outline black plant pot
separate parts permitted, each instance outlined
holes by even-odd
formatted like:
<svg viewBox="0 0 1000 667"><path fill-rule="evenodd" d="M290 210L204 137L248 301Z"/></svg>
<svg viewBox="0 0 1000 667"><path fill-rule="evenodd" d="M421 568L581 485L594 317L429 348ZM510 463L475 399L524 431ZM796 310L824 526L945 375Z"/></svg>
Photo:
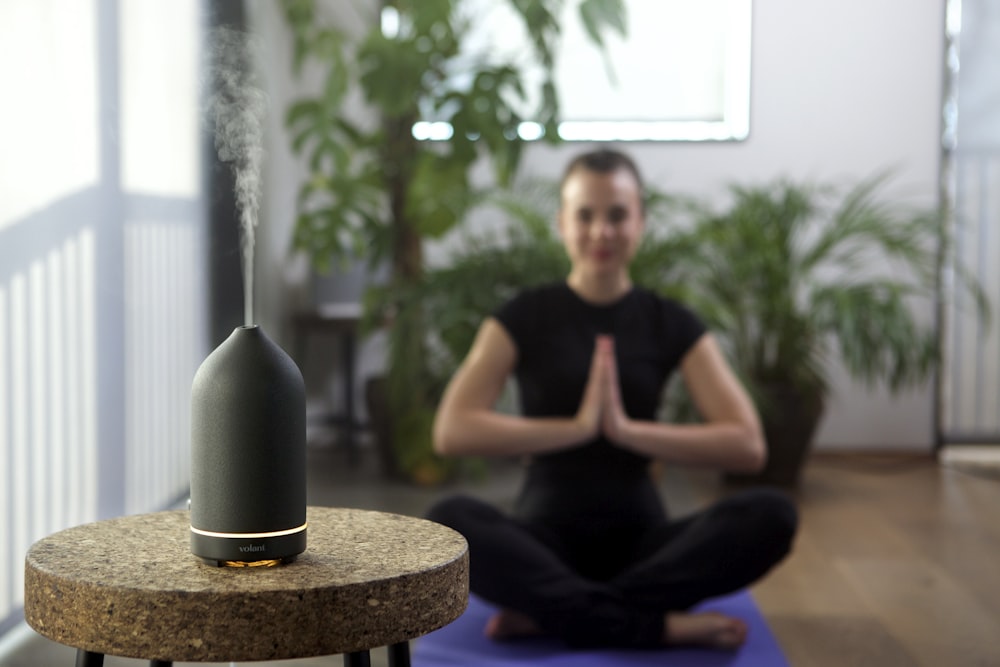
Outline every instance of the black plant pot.
<svg viewBox="0 0 1000 667"><path fill-rule="evenodd" d="M790 489L798 486L808 454L811 450L814 436L824 412L824 404L821 395L805 393L789 385L769 385L762 390L763 402L767 406L762 415L762 425L768 449L768 458L765 468L757 474L726 473L725 480L729 485L757 485L781 487Z"/></svg>
<svg viewBox="0 0 1000 667"><path fill-rule="evenodd" d="M365 386L365 400L372 432L380 466L380 470L384 478L392 480L401 478L401 472L397 456L394 449L393 434L393 424L388 396L388 383L386 377L378 376L368 379Z"/></svg>
<svg viewBox="0 0 1000 667"><path fill-rule="evenodd" d="M387 479L411 482L423 486L435 486L454 477L457 471L456 462L443 459L433 454L429 438L433 413L430 408L408 416L394 414L390 404L388 378L375 376L367 381L365 391L370 423L383 476Z"/></svg>

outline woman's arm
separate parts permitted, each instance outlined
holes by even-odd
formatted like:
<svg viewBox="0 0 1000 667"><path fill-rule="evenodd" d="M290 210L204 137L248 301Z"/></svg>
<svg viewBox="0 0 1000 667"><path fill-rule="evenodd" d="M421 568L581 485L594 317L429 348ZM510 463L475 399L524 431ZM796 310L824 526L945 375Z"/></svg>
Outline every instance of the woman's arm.
<svg viewBox="0 0 1000 667"><path fill-rule="evenodd" d="M498 413L493 409L506 381L515 366L517 355L516 346L508 333L497 320L490 318L483 323L467 356L447 387L437 411L434 427L435 451L447 455L517 455L543 452L566 448L586 441L598 435L601 399L597 382L590 382L579 411L575 418L529 418ZM596 364L592 364L591 374L596 373Z"/></svg>
<svg viewBox="0 0 1000 667"><path fill-rule="evenodd" d="M605 404L603 427L605 435L621 446L657 459L685 465L717 467L729 471L750 472L760 470L766 461L766 446L756 409L728 364L713 336L705 333L682 359L681 368L684 381L704 421L698 424L673 424L632 420L625 414L620 398L617 372L613 353L604 360Z"/></svg>

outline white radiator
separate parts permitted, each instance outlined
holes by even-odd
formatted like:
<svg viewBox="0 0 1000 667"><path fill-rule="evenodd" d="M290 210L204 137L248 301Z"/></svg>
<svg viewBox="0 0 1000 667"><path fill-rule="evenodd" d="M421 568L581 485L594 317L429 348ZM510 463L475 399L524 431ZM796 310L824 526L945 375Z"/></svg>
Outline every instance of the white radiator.
<svg viewBox="0 0 1000 667"><path fill-rule="evenodd" d="M942 295L945 307L943 392L944 404L941 424L945 442L982 441L1000 441L1000 153L957 153L954 157L954 176L953 193L954 215L952 246L953 255L981 284L992 309L992 326L978 317L973 304L962 288L958 276L946 271Z"/></svg>
<svg viewBox="0 0 1000 667"><path fill-rule="evenodd" d="M128 223L117 232L124 234L122 287L97 291L95 237L89 229L81 231L0 284L0 534L4 535L0 556L0 620L23 606L23 556L33 542L60 529L101 518L98 513L129 514L162 509L184 495L189 484L190 391L192 376L206 353L204 277L201 233L198 222ZM125 347L99 358L97 327L98 299L123 299L122 311ZM123 384L124 405L99 404L99 372L108 371ZM121 420L124 443L98 442L99 420ZM123 499L116 505L99 508L99 485L121 486L109 496Z"/></svg>
<svg viewBox="0 0 1000 667"><path fill-rule="evenodd" d="M126 227L125 246L126 331L125 370L126 465L125 512L135 513L165 506L187 491L189 479L190 392L193 375L204 354L204 290L195 259L202 256L198 230L191 226L157 223L135 223Z"/></svg>
<svg viewBox="0 0 1000 667"><path fill-rule="evenodd" d="M23 594L23 556L32 542L52 532L96 518L97 501L96 380L94 301L94 237L87 228L50 251L46 257L33 260L26 271L13 274L0 288L0 466L3 480L0 502L4 553L0 557L0 619L21 605Z"/></svg>

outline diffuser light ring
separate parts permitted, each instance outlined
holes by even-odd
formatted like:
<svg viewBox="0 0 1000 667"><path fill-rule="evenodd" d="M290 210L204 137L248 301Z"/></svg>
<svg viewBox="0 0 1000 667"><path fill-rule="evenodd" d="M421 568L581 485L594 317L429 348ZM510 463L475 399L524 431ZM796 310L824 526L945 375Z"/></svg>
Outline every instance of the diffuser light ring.
<svg viewBox="0 0 1000 667"><path fill-rule="evenodd" d="M229 539L259 539L286 536L295 534L306 530L308 526L308 522L297 527L284 530L264 532L240 533L209 531L196 528L192 525L190 528L191 532L207 537L211 537Z"/></svg>

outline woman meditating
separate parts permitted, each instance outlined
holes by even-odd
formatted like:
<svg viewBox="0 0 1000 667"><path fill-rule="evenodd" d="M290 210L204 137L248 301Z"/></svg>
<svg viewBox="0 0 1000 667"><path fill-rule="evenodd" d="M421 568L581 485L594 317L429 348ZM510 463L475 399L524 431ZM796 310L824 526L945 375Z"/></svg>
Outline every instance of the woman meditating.
<svg viewBox="0 0 1000 667"><path fill-rule="evenodd" d="M652 462L740 471L757 471L767 458L758 415L710 332L689 309L632 283L628 268L644 231L643 181L634 162L622 153L604 150L580 155L567 166L562 183L558 228L572 267L565 282L525 290L484 321L467 356L445 391L434 425L435 446L442 455L527 456L527 472L512 516L470 496L451 497L435 505L427 516L464 534L470 546L470 590L502 610L488 622L485 633L497 640L532 634L554 635L574 647L646 647L694 644L735 649L746 640L746 623L719 613L690 611L700 601L744 588L764 575L789 552L796 528L795 507L780 493L764 489L743 490L687 518L668 517L649 469ZM704 421L695 425L656 422L663 388L677 368ZM493 408L511 373L518 382L522 415L501 414Z"/></svg>

